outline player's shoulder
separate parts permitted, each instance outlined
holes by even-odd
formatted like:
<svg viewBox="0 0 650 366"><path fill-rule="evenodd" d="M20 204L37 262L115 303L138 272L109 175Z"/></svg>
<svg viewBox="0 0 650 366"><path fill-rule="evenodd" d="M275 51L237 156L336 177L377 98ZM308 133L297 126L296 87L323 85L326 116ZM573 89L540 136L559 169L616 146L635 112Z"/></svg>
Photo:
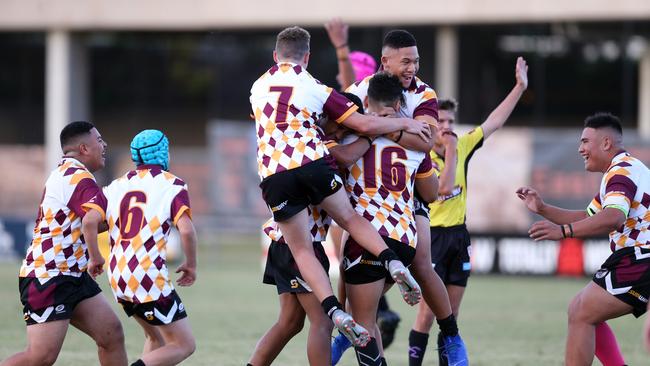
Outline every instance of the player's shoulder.
<svg viewBox="0 0 650 366"><path fill-rule="evenodd" d="M346 92L354 94L358 96L361 94L365 95L367 92L369 86L369 82L371 78L375 75L370 75L359 81L357 81L349 86L345 91Z"/></svg>
<svg viewBox="0 0 650 366"><path fill-rule="evenodd" d="M407 93L411 94L420 98L428 99L437 98L437 95L433 88L423 81L417 77L415 77L411 85L407 90Z"/></svg>
<svg viewBox="0 0 650 366"><path fill-rule="evenodd" d="M94 182L96 181L94 176L82 163L75 159L69 158L64 158L57 168L53 172L51 176L52 179L62 179L66 183L72 186L79 184L82 180L88 179Z"/></svg>

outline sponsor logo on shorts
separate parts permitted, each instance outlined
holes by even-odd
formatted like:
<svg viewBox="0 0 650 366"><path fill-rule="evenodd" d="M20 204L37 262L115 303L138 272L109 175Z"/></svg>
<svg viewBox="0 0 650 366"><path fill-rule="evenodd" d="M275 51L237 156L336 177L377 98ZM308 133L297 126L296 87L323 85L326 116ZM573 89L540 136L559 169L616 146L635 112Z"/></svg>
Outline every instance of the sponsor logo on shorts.
<svg viewBox="0 0 650 366"><path fill-rule="evenodd" d="M285 201L276 206L271 208L272 213L273 212L276 212L282 210L288 204L288 200L285 200Z"/></svg>
<svg viewBox="0 0 650 366"><path fill-rule="evenodd" d="M341 178L337 175L335 175L330 184L332 190L335 190L338 186L338 184L342 184L343 183Z"/></svg>
<svg viewBox="0 0 650 366"><path fill-rule="evenodd" d="M639 300L644 303L648 303L648 299L643 296L637 292L633 290L629 290L628 293L633 296Z"/></svg>
<svg viewBox="0 0 650 366"><path fill-rule="evenodd" d="M362 259L360 262L362 264L376 266L383 266L382 262L381 261L377 261L369 260Z"/></svg>
<svg viewBox="0 0 650 366"><path fill-rule="evenodd" d="M290 279L290 284L292 289L296 289L299 288L299 284L297 280L296 279L292 279L291 281Z"/></svg>
<svg viewBox="0 0 650 366"><path fill-rule="evenodd" d="M55 311L57 314L64 313L65 311L65 305L63 304L59 304L61 305L56 306Z"/></svg>
<svg viewBox="0 0 650 366"><path fill-rule="evenodd" d="M152 311L148 311L144 313L145 318L150 321L154 320L154 312Z"/></svg>
<svg viewBox="0 0 650 366"><path fill-rule="evenodd" d="M184 312L185 310L184 304L182 303L180 303L179 306L179 312Z"/></svg>
<svg viewBox="0 0 650 366"><path fill-rule="evenodd" d="M32 312L28 311L24 313L24 320L27 321L30 317L31 313Z"/></svg>
<svg viewBox="0 0 650 366"><path fill-rule="evenodd" d="M597 271L595 275L595 278L600 279L604 277L608 274L609 271L604 269L601 269Z"/></svg>

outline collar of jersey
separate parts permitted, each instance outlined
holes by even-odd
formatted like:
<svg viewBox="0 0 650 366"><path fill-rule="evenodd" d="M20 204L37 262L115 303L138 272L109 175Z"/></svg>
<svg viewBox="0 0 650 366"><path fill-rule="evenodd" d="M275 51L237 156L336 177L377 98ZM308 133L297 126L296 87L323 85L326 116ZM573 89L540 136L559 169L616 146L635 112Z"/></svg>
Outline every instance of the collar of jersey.
<svg viewBox="0 0 650 366"><path fill-rule="evenodd" d="M625 150L620 150L612 159L612 160L608 169L617 164L622 158L626 156L630 156L630 154Z"/></svg>
<svg viewBox="0 0 650 366"><path fill-rule="evenodd" d="M61 161L60 165L62 165L64 160L71 160L75 163L82 166L82 167L86 168L84 164L78 160L76 158L67 156L63 156L61 159Z"/></svg>

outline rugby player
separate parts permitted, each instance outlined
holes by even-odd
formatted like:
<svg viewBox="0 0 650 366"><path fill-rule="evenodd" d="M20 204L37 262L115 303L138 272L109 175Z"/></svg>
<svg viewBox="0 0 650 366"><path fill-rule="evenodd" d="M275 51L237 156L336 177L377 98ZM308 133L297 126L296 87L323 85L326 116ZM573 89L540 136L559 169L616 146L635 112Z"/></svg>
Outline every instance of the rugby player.
<svg viewBox="0 0 650 366"><path fill-rule="evenodd" d="M619 118L609 113L597 113L586 118L578 151L584 160L585 170L604 173L599 191L592 200L586 210L568 210L546 204L534 189L527 187L519 188L516 193L529 210L542 216L548 220L535 222L529 230L530 237L536 240L559 240L572 237L585 237L608 234L612 253L593 276L593 280L574 297L568 309L568 331L565 358L565 365L591 365L594 357L597 327L605 321L631 313L637 318L646 312L650 293L650 171L643 163L624 150L621 124Z"/></svg>
<svg viewBox="0 0 650 366"><path fill-rule="evenodd" d="M315 125L318 116L324 113L334 120L363 134L381 134L405 130L425 140L430 132L428 124L405 118L395 119L366 116L356 113L357 107L337 92L314 79L306 70L309 60L309 33L300 27L289 27L278 34L274 58L277 63L259 78L252 87L250 99L257 130L258 171L262 181L260 185L264 199L270 209L306 281L337 328L356 344L361 345L368 341L367 332L352 331L356 325L333 294L329 279L314 254L312 243L308 230L307 205L317 205L326 210L339 225L360 241L362 246L378 256L388 272L408 289L407 297L418 298L420 293L418 285L393 251L389 249L369 223L354 212L345 193L340 191L343 181L336 171L328 162L331 158Z"/></svg>
<svg viewBox="0 0 650 366"><path fill-rule="evenodd" d="M87 210L83 223L83 233L88 246L89 259L88 270L93 277L102 273L105 261L99 252L97 244L97 227L102 222L107 221L111 244L108 269L108 278L115 298L129 317L133 317L145 332L145 342L142 356L131 366L175 365L189 357L195 351L195 342L184 305L170 280L166 263L166 246L171 228L175 226L179 232L185 260L177 269L175 273L182 273L177 280L178 286L191 286L196 278L196 234L191 218L190 202L186 183L180 178L168 172L169 158L169 140L160 130L144 130L136 135L130 145L131 157L137 168L116 179L82 207Z"/></svg>
<svg viewBox="0 0 650 366"><path fill-rule="evenodd" d="M90 336L97 344L100 365L127 365L122 326L117 316L101 293L99 286L87 273L87 248L81 235L82 218L85 213L81 206L101 191L92 174L105 166L105 151L107 145L92 123L77 120L65 126L60 134L60 142L64 155L57 168L53 170L46 181L30 246L20 269L19 280L20 299L23 305L24 319L27 325L27 349L4 360L0 365L53 365L57 359L70 324Z"/></svg>

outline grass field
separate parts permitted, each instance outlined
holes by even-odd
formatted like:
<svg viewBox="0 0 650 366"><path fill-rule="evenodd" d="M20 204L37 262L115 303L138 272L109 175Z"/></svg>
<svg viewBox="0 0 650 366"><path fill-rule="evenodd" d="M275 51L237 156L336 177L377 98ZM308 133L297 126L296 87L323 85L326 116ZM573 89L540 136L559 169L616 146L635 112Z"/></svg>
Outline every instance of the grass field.
<svg viewBox="0 0 650 366"><path fill-rule="evenodd" d="M462 334L468 346L471 364L475 366L546 365L562 365L566 324L565 309L572 296L586 283L587 279L534 278L483 276L475 276L471 280L461 311L460 324ZM186 306L197 341L197 351L184 365L245 365L258 339L276 319L278 305L275 289L260 283L260 256L256 238L220 240L226 244L200 248L198 282L191 288L181 288L179 292ZM19 263L1 263L0 271L0 360L25 347L25 333L22 312L17 293L17 274ZM628 365L646 365L650 356L643 350L641 342L642 321L629 316L610 322L617 335ZM97 365L94 343L79 331L71 327L56 365ZM390 365L407 365L406 353L408 332L416 312L400 300L393 290L388 302L401 313L402 319L394 344L385 352ZM304 331L288 345L274 364L279 365L307 365ZM114 306L124 324L129 361L137 359L143 343L143 337L137 324L124 316L122 311ZM348 352L342 360L341 365L356 365L353 352ZM436 365L435 351L429 351L425 364ZM112 296L103 275L100 281L105 296Z"/></svg>

